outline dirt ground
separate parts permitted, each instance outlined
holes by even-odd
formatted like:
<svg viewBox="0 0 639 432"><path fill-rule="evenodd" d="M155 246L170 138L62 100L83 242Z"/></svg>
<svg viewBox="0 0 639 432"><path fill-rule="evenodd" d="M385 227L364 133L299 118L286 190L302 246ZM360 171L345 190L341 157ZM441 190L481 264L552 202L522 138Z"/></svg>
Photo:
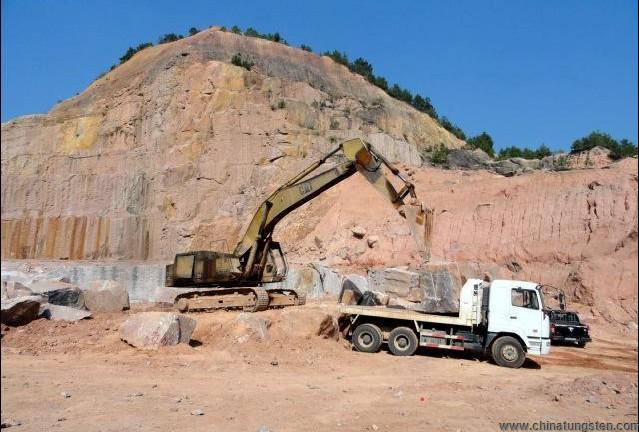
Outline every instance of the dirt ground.
<svg viewBox="0 0 639 432"><path fill-rule="evenodd" d="M117 314L96 314L93 319L70 323L39 320L21 328L2 328L2 419L22 423L10 429L18 431L174 431L257 431L264 427L271 431L333 430L358 431L433 430L453 431L500 430L499 423L514 421L637 422L637 333L621 335L603 327L593 327L594 342L585 348L554 347L551 356L529 359L521 370L510 370L466 356L451 356L435 351L422 351L410 358L393 357L386 350L373 355L354 352L344 340L317 336L318 323L335 309L333 303L316 301L302 307L268 311L255 314L271 323L265 340L237 324L238 311L192 315L199 321L191 344L145 352L120 341L117 330L126 317L140 308Z"/></svg>

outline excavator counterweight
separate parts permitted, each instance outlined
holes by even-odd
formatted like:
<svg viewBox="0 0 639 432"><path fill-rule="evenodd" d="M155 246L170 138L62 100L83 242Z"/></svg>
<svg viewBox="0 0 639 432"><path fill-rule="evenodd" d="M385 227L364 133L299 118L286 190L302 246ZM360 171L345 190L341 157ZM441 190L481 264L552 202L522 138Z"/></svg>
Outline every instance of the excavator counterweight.
<svg viewBox="0 0 639 432"><path fill-rule="evenodd" d="M240 308L249 311L263 310L270 306L275 307L304 304L306 293L275 288L268 288L269 284L282 281L286 278L287 266L280 244L272 239L272 234L278 222L294 210L357 172L363 175L407 220L419 251L424 250L424 210L421 204L416 205L416 196L413 184L394 166L361 139L352 139L341 144L282 185L260 205L232 254L210 251L196 251L177 254L173 263L166 266L166 286L180 288L174 301L180 311ZM344 160L322 172L311 175L330 158L341 152ZM403 187L398 191L384 174L382 164L403 183ZM409 205L403 201L409 195L412 201Z"/></svg>

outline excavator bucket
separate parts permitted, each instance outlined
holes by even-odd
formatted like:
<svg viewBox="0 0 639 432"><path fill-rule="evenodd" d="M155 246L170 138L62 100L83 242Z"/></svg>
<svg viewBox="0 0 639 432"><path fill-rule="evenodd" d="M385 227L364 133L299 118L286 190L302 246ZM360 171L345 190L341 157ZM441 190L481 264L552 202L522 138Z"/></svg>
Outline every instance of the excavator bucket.
<svg viewBox="0 0 639 432"><path fill-rule="evenodd" d="M393 205L407 221L412 236L423 261L428 261L430 258L430 228L432 228L432 212L428 212L424 211L423 205L411 203L407 204L401 199L400 195L384 173L381 167L382 161L375 157L363 142L359 139L354 139L341 144L346 157L356 162L356 167L358 172L369 181L371 185L390 201ZM411 201L416 201L413 197Z"/></svg>
<svg viewBox="0 0 639 432"><path fill-rule="evenodd" d="M405 214L405 218L407 222L412 236L415 242L417 249L422 257L422 261L426 262L430 260L430 238L432 227L432 210L428 209L424 210L422 204L418 205L406 205L403 210Z"/></svg>

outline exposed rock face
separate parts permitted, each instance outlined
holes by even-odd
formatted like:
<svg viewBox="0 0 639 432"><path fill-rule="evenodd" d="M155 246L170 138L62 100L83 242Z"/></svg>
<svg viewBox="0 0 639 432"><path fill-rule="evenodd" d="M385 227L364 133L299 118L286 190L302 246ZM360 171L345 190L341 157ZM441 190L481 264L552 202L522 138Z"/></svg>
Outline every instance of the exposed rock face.
<svg viewBox="0 0 639 432"><path fill-rule="evenodd" d="M363 136L391 159L420 165L419 147L443 142L452 147L463 144L428 116L391 97L330 59L272 42L209 29L185 40L146 49L90 86L84 93L55 106L48 114L18 118L2 125L2 258L99 259L165 259L190 248L220 248L222 238L232 248L257 205L282 182L346 138ZM251 71L229 64L231 57L239 51L257 64Z"/></svg>
<svg viewBox="0 0 639 432"><path fill-rule="evenodd" d="M156 349L162 346L176 345L179 343L188 343L197 323L195 320L185 315L161 312L141 312L130 317L122 326L120 330L120 335L121 339L133 346L145 349Z"/></svg>

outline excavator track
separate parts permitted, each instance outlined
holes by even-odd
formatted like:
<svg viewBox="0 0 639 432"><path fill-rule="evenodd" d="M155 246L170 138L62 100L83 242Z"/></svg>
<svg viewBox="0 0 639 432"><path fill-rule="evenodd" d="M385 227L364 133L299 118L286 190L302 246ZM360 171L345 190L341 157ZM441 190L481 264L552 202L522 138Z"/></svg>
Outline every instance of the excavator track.
<svg viewBox="0 0 639 432"><path fill-rule="evenodd" d="M243 306L243 310L246 312L255 312L265 310L269 307L269 297L268 292L264 289L260 287L254 288L255 299L255 303L252 305Z"/></svg>
<svg viewBox="0 0 639 432"><path fill-rule="evenodd" d="M240 309L246 312L257 312L272 308L301 305L305 303L306 295L295 291L275 289L269 290L259 287L239 287L237 288L173 288L184 292L178 292L174 300L174 306L181 312L202 312L218 310L235 310Z"/></svg>

